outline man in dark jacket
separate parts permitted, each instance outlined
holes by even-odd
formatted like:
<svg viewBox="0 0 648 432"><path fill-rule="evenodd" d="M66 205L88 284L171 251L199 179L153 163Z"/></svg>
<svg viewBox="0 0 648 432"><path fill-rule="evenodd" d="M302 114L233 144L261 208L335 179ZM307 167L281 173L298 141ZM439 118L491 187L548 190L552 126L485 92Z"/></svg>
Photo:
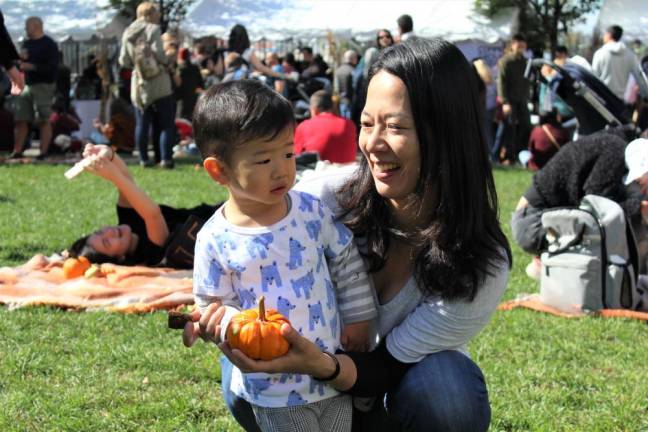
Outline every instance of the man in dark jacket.
<svg viewBox="0 0 648 432"><path fill-rule="evenodd" d="M529 81L524 77L527 61L524 56L527 46L525 36L516 33L511 40L510 51L501 58L498 64L498 96L502 105L504 118L497 133L496 141L493 150L493 160L498 161L498 153L503 145L506 150L506 159L512 163L517 159L518 152L526 147L530 130L530 123L528 107L529 93Z"/></svg>
<svg viewBox="0 0 648 432"><path fill-rule="evenodd" d="M22 92L15 100L15 130L14 151L10 157L20 157L22 153L22 146L27 136L29 129L29 124L34 121L40 125L40 154L37 159L43 159L47 154L52 136L52 131L49 121L56 89L56 83L59 55L57 44L48 36L44 34L42 20L37 17L31 17L26 20L25 27L28 38L25 42L21 53L20 70L24 72L26 84Z"/></svg>

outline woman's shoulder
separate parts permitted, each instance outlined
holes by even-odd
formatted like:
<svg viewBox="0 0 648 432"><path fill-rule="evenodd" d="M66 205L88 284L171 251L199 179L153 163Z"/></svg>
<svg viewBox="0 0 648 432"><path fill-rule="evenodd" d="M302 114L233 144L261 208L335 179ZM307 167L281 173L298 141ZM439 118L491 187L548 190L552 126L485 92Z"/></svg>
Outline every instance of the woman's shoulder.
<svg viewBox="0 0 648 432"><path fill-rule="evenodd" d="M337 191L355 172L357 168L357 164L334 165L335 164L321 164L319 163L315 170L308 170L303 173L301 178L298 183L294 186L293 190L300 192L305 192L318 198L327 206L337 213L339 209L336 196Z"/></svg>

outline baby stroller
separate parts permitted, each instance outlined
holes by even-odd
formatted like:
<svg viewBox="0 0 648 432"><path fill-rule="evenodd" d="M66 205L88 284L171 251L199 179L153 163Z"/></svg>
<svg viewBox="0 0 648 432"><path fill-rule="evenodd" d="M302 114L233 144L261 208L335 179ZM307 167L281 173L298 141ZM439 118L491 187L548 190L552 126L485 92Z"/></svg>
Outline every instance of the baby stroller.
<svg viewBox="0 0 648 432"><path fill-rule="evenodd" d="M531 59L527 65L526 76L533 81L540 81L550 86L552 91L556 94L571 107L578 122L578 131L580 135L587 135L608 127L623 126L631 123L629 114L622 100L612 93L610 89L601 81L586 69L578 64L569 61L563 66L559 66L552 62L542 59ZM539 72L542 65L547 65L557 72L556 76L549 83Z"/></svg>

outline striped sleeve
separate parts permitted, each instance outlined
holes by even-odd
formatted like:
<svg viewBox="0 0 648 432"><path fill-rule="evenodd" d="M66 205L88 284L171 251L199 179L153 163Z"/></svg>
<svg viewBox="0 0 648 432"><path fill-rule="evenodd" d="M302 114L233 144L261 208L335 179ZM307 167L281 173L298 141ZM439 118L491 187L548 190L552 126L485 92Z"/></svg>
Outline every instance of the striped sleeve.
<svg viewBox="0 0 648 432"><path fill-rule="evenodd" d="M373 293L363 261L354 242L352 240L341 253L334 257L327 259L332 281L335 287L339 311L344 325L373 319L377 316L377 312Z"/></svg>

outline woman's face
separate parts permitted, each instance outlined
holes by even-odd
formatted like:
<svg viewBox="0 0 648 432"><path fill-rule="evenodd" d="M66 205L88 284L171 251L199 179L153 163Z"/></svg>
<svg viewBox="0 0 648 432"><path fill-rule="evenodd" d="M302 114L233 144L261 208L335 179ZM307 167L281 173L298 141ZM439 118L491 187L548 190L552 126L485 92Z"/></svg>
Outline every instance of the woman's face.
<svg viewBox="0 0 648 432"><path fill-rule="evenodd" d="M99 253L112 257L124 257L131 248L133 236L131 229L128 225L121 225L117 226L105 226L88 237L87 244Z"/></svg>
<svg viewBox="0 0 648 432"><path fill-rule="evenodd" d="M378 193L389 201L393 208L398 208L407 203L406 198L414 192L420 176L420 149L410 102L406 86L401 79L385 71L381 71L372 78L369 84L366 102L361 118L361 131L359 137L359 147L367 160Z"/></svg>
<svg viewBox="0 0 648 432"><path fill-rule="evenodd" d="M378 38L379 47L380 49L388 47L392 45L393 44L393 40L391 36L387 33L383 31L380 31L377 36Z"/></svg>

